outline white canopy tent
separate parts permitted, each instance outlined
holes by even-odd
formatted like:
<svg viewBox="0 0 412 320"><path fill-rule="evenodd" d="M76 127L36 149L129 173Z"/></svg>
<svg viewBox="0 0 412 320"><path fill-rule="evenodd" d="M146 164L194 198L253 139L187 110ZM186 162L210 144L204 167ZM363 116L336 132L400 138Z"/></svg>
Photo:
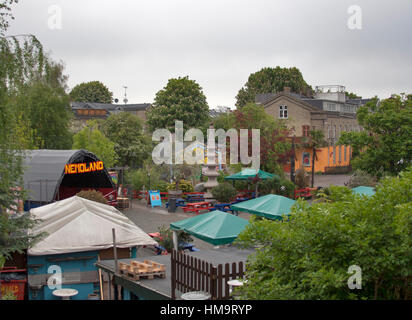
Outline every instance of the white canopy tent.
<svg viewBox="0 0 412 320"><path fill-rule="evenodd" d="M46 236L40 241L27 251L29 255L47 255L100 250L113 247L112 229L114 228L116 233L116 247L123 248L147 245L157 245L157 242L137 226L123 214L113 207L75 196L70 198L30 210L31 217L42 220L31 232L33 234L39 234L45 232Z"/></svg>

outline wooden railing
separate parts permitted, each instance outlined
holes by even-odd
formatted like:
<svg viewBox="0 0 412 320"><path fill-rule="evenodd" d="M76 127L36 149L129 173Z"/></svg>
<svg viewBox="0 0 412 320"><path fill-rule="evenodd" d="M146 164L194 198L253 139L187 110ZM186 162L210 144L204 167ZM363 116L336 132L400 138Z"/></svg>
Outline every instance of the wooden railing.
<svg viewBox="0 0 412 320"><path fill-rule="evenodd" d="M211 263L204 261L192 256L173 250L171 256L171 289L172 299L176 299L176 290L185 293L191 291L203 291L210 294L212 300L221 300L230 298L230 286L226 283L230 280L237 279L243 277L244 271L244 264L243 262L220 264L215 266Z"/></svg>

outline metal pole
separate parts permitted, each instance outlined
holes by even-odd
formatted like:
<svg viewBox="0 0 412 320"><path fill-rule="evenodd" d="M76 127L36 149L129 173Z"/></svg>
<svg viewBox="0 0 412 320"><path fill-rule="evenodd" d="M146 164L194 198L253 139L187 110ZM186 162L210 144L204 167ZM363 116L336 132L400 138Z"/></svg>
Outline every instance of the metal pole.
<svg viewBox="0 0 412 320"><path fill-rule="evenodd" d="M178 250L178 242L177 231L173 230L173 242L174 248L177 252Z"/></svg>
<svg viewBox="0 0 412 320"><path fill-rule="evenodd" d="M115 230L116 229L112 228L113 240L113 248L114 254L115 270L115 274L118 274L118 263L117 254L116 239Z"/></svg>

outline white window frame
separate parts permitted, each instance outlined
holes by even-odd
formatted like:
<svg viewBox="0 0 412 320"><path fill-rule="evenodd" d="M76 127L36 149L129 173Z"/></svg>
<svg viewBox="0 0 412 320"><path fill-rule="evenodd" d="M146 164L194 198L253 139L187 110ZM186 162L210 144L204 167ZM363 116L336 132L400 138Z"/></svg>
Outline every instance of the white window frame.
<svg viewBox="0 0 412 320"><path fill-rule="evenodd" d="M288 109L287 105L280 105L279 108L279 119L288 119Z"/></svg>

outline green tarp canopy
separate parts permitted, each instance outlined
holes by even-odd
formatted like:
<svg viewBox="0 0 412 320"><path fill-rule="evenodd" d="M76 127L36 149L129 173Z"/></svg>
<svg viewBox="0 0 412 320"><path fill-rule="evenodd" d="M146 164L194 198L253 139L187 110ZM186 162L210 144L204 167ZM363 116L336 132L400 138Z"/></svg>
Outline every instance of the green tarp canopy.
<svg viewBox="0 0 412 320"><path fill-rule="evenodd" d="M291 209L295 202L296 201L291 199L278 195L269 194L264 196L232 205L231 208L236 211L240 211L258 215L269 219L276 220L281 220L284 214L288 215L290 213Z"/></svg>
<svg viewBox="0 0 412 320"><path fill-rule="evenodd" d="M217 210L210 212L169 224L172 230L181 230L187 232L195 237L214 245L219 245L232 243L245 228L249 222L245 219Z"/></svg>
<svg viewBox="0 0 412 320"><path fill-rule="evenodd" d="M275 177L276 176L277 178L277 175L269 173L259 169L260 170L254 169L243 169L242 171L226 177L223 179L228 180L243 180L252 179L256 177L256 175L261 179L271 179Z"/></svg>
<svg viewBox="0 0 412 320"><path fill-rule="evenodd" d="M376 193L375 192L374 188L365 186L359 186L357 187L352 189L352 191L356 194L364 195L368 196L372 196Z"/></svg>

